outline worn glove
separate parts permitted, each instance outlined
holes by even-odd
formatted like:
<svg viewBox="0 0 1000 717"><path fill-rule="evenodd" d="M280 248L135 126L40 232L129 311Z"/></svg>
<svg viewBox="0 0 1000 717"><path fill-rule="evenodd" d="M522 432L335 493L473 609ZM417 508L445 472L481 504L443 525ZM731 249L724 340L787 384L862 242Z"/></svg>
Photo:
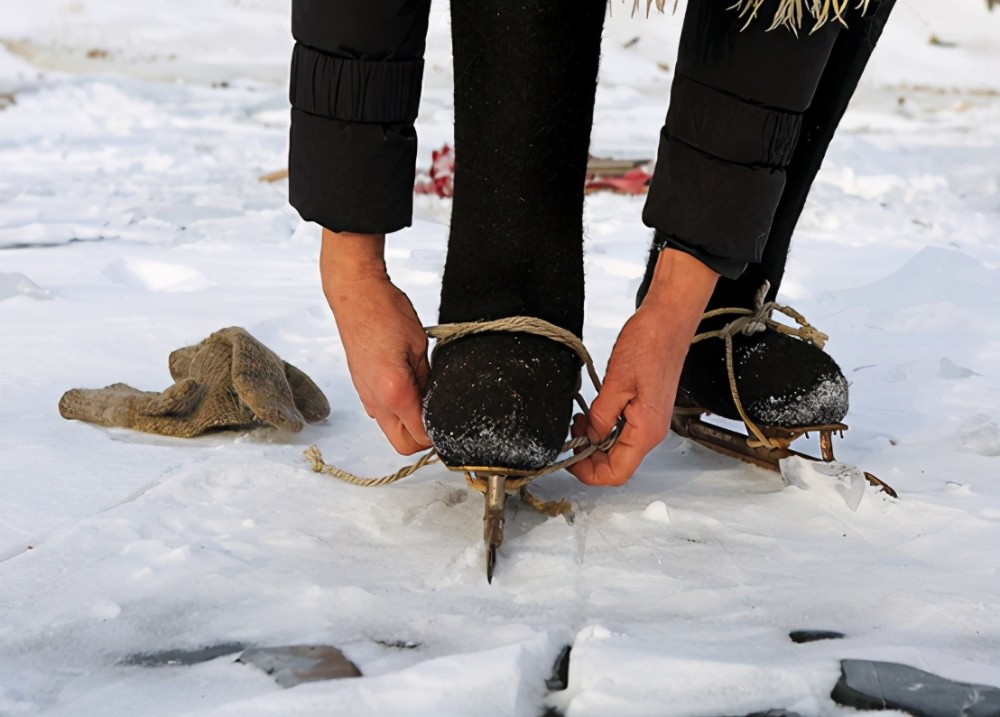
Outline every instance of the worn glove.
<svg viewBox="0 0 1000 717"><path fill-rule="evenodd" d="M162 392L144 392L120 383L101 389L72 389L63 395L59 404L60 413L65 418L177 437L193 437L210 430L246 428L265 425L296 432L301 430L304 423L322 420L329 415L330 407L325 395L306 374L284 361L239 326L218 330L197 345L180 348L169 355L169 369L175 383Z"/></svg>

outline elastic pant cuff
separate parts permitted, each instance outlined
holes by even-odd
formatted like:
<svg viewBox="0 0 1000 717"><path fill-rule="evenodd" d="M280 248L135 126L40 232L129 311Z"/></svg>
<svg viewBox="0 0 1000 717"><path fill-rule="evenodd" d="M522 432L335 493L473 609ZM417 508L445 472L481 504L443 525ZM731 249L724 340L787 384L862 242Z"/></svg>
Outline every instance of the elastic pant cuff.
<svg viewBox="0 0 1000 717"><path fill-rule="evenodd" d="M330 55L298 43L293 50L289 95L292 106L307 113L341 121L389 124L413 124L417 116L420 99L424 63L422 59L398 61L374 61L344 58Z"/></svg>
<svg viewBox="0 0 1000 717"><path fill-rule="evenodd" d="M693 257L721 276L727 279L736 279L745 271L748 265L746 261L733 260L709 254L698 247L687 244L674 237L669 236L657 231L654 236L653 247L657 253L667 248L683 252Z"/></svg>

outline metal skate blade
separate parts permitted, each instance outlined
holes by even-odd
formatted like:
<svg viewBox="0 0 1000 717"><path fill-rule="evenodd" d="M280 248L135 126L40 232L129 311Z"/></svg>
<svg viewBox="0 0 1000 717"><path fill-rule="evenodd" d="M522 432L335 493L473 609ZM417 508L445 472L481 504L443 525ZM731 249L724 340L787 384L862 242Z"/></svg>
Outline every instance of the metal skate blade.
<svg viewBox="0 0 1000 717"><path fill-rule="evenodd" d="M705 421L699 416L707 410L684 407L673 415L671 430L678 435L716 452L781 474L780 460L794 456L821 463L828 463L835 460L833 452L833 434L842 434L849 429L847 425L840 423L803 427L791 429L768 427L761 427L762 432L769 437L782 439L786 442L785 446L773 448L749 445L747 434L738 433ZM817 457L790 448L791 441L811 433L818 433L821 457ZM892 487L870 473L863 471L868 482L894 499L899 495Z"/></svg>
<svg viewBox="0 0 1000 717"><path fill-rule="evenodd" d="M485 494L484 531L484 539L486 550L486 568L487 580L491 584L496 563L498 550L503 541L504 531L506 492L506 477L495 473L491 473L486 475L487 489Z"/></svg>
<svg viewBox="0 0 1000 717"><path fill-rule="evenodd" d="M495 546L487 546L487 576L488 584L492 584L492 579L496 561L497 551Z"/></svg>

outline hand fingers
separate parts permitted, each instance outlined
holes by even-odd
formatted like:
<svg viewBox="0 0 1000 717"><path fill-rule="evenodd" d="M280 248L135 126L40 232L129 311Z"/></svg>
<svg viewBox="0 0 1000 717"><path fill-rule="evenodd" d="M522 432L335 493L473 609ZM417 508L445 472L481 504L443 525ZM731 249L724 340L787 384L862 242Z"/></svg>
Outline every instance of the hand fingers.
<svg viewBox="0 0 1000 717"><path fill-rule="evenodd" d="M601 485L603 484L594 482L594 477L597 470L596 465L598 462L607 458L606 454L601 452L596 452L586 459L567 467L566 470L581 482L587 485Z"/></svg>
<svg viewBox="0 0 1000 717"><path fill-rule="evenodd" d="M426 449L428 445L422 444L415 440L411 433L397 417L388 415L384 417L377 416L376 421L390 443L397 452L403 455L410 455Z"/></svg>
<svg viewBox="0 0 1000 717"><path fill-rule="evenodd" d="M414 400L408 403L403 407L397 410L398 421L409 435L416 445L420 446L420 448L430 448L431 442L423 424L423 418L422 405L418 394L414 391Z"/></svg>
<svg viewBox="0 0 1000 717"><path fill-rule="evenodd" d="M432 445L423 423L423 411L422 400L429 377L430 371L426 351L417 356L413 366L413 373L407 390L397 397L400 401L395 407L395 412L399 419L416 443L423 448L428 448Z"/></svg>
<svg viewBox="0 0 1000 717"><path fill-rule="evenodd" d="M666 435L667 429L656 413L652 414L631 401L623 410L626 419L621 435L609 451L594 453L589 459L570 467L569 471L585 484L592 485L619 486L628 481L638 468L644 458Z"/></svg>
<svg viewBox="0 0 1000 717"><path fill-rule="evenodd" d="M592 443L600 442L611 433L628 403L634 396L634 392L625 390L614 379L614 374L609 370L609 375L590 408L588 417L581 417L583 421L578 423L575 419L573 426L574 436L581 426L586 429L586 434ZM583 483L590 485L620 485L627 481L627 476L619 481L612 471L609 462L609 454L601 451L592 454L589 458L569 467L568 471Z"/></svg>
<svg viewBox="0 0 1000 717"><path fill-rule="evenodd" d="M606 454L607 459L597 464L594 471L590 477L592 485L607 485L614 486L621 485L628 481L638 468L645 456L659 441L655 438L645 434L630 423L626 423L621 435L616 443Z"/></svg>
<svg viewBox="0 0 1000 717"><path fill-rule="evenodd" d="M588 422L586 416L582 414L575 414L572 420L570 432L572 438L586 437L587 435ZM574 448L574 454L578 454L586 448L583 447Z"/></svg>
<svg viewBox="0 0 1000 717"><path fill-rule="evenodd" d="M398 452L408 454L430 447L431 443L423 425L421 395L415 383L415 378L406 365L403 370L395 371L384 379L377 394L382 404L375 409L375 417L386 436Z"/></svg>
<svg viewBox="0 0 1000 717"><path fill-rule="evenodd" d="M627 482L641 463L644 457L655 444L650 442L643 436L637 434L637 429L626 423L621 436L608 452L596 452L589 459L567 469L583 483L588 485L619 486Z"/></svg>
<svg viewBox="0 0 1000 717"><path fill-rule="evenodd" d="M599 392L590 408L588 419L588 436L592 442L599 442L608 436L614 428L629 402L635 397L635 391L626 388L613 380L613 375L605 383Z"/></svg>
<svg viewBox="0 0 1000 717"><path fill-rule="evenodd" d="M415 355L411 361L416 386L421 396L425 394L429 383L430 369L426 347L425 345L423 351Z"/></svg>

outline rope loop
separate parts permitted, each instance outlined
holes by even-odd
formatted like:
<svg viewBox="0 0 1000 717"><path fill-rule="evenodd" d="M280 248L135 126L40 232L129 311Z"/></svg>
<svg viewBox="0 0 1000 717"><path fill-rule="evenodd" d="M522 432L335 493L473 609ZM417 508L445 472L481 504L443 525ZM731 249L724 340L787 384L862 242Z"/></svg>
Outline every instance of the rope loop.
<svg viewBox="0 0 1000 717"><path fill-rule="evenodd" d="M601 383L590 355L580 339L570 331L535 317L517 316L492 321L457 323L438 325L424 328L427 335L437 340L435 350L446 343L474 334L497 331L526 333L545 337L569 347L576 353L587 372L596 390L600 391ZM573 450L573 455L533 471L516 472L507 477L505 484L509 493L524 489L527 484L539 477L560 471L588 458L596 452L609 450L618 439L624 426L624 417L620 417L618 423L603 440L593 444L586 436L569 439L563 446L559 454ZM441 461L435 449L431 449L415 462L391 474L375 478L364 478L324 462L318 447L312 445L304 454L315 472L325 474L361 487L377 487L391 484L408 477L427 465ZM485 482L465 472L470 486L485 492ZM574 398L585 414L590 407L578 393Z"/></svg>

